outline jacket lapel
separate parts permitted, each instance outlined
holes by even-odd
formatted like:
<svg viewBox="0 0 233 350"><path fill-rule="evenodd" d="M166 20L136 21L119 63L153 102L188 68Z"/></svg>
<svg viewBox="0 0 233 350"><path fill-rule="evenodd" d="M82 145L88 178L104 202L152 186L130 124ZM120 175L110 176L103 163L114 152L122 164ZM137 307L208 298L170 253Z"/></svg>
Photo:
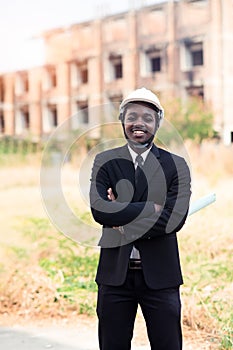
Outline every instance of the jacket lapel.
<svg viewBox="0 0 233 350"><path fill-rule="evenodd" d="M132 191L132 185L129 184L134 184L134 180L135 172L134 165L127 145L124 146L118 149L118 152L116 157L116 161L120 169L123 176L122 177L123 179L127 179L127 186L130 192ZM122 159L128 161L126 162L127 166L122 166L121 161Z"/></svg>
<svg viewBox="0 0 233 350"><path fill-rule="evenodd" d="M145 163L143 167L143 174L140 181L137 187L134 192L133 201L139 201L145 191L148 191L148 185L158 169L160 165L160 154L158 149L153 143L153 145L146 159ZM129 183L134 184L135 171L133 162L127 145L122 146L124 147L119 148L116 157L116 161L122 173L122 178L127 179L127 186L129 191L132 192L132 187ZM127 160L127 167L120 165L121 159Z"/></svg>

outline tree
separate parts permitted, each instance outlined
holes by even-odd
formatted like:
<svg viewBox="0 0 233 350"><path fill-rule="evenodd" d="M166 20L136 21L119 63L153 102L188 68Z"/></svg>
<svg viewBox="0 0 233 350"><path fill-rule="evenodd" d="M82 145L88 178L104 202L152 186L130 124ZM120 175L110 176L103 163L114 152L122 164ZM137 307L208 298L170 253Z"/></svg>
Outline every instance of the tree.
<svg viewBox="0 0 233 350"><path fill-rule="evenodd" d="M165 101L163 104L165 107L165 117L175 128L179 133L184 140L189 139L193 140L197 143L201 143L205 139L211 138L214 134L213 125L213 115L209 108L204 104L202 100L195 98L189 98L185 103L179 99L173 99L169 101Z"/></svg>

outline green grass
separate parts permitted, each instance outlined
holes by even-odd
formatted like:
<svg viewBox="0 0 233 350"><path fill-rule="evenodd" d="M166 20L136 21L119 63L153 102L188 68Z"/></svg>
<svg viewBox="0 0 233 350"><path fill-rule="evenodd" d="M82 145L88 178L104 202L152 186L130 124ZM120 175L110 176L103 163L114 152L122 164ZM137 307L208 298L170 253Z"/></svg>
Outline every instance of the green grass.
<svg viewBox="0 0 233 350"><path fill-rule="evenodd" d="M183 310L186 321L190 328L198 329L204 332L212 342L215 347L228 350L233 348L233 313L231 291L233 280L231 250L226 246L217 243L218 247L214 250L207 241L203 241L198 237L183 232L180 237L181 253L185 283L182 293L186 305ZM94 280L98 261L98 250L81 246L56 231L47 219L33 217L24 220L20 223L19 228L28 242L30 248L12 246L11 250L16 257L25 267L33 261L43 270L56 287L56 293L53 297L54 307L60 307L59 300L65 301L67 306L62 306L65 313L70 308L76 311L80 314L91 315L95 314L97 285ZM191 315L187 313L191 309ZM17 281L14 282L17 287Z"/></svg>
<svg viewBox="0 0 233 350"><path fill-rule="evenodd" d="M95 281L95 276L98 259L98 250L80 246L78 244L55 231L48 219L31 217L31 218L22 220L20 224L20 229L31 244L30 249L26 248L19 248L12 245L11 250L15 255L17 259L21 259L25 265L36 259L38 266L40 266L52 280L56 286L57 295L54 301L56 304L58 298L64 299L69 303L78 305L79 313L91 315L95 314L96 300L95 295L97 288Z"/></svg>

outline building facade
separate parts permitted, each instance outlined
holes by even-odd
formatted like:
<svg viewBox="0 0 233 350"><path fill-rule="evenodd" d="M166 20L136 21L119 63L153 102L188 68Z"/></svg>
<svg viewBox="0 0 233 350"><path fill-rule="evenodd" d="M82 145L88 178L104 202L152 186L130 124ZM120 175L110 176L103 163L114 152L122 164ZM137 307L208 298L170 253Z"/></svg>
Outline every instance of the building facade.
<svg viewBox="0 0 233 350"><path fill-rule="evenodd" d="M185 0L175 1L171 0L91 21L72 25L66 28L58 28L43 33L46 56L46 65L26 70L0 74L0 134L21 137L30 136L39 139L49 134L64 120L78 112L78 118L73 120L69 128L89 127L97 123L99 116L90 112L92 107L121 101L124 96L133 89L143 86L151 89L162 97L168 95L185 99L189 96L198 96L211 106L215 116L214 127L225 144L233 143L233 119L230 103L233 87L233 23L232 19L233 7L233 0Z"/></svg>

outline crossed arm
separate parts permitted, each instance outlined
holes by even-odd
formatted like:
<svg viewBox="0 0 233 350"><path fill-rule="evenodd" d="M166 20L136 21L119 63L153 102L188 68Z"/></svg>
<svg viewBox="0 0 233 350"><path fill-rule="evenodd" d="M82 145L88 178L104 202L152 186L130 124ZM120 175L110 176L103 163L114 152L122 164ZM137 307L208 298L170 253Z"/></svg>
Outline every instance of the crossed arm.
<svg viewBox="0 0 233 350"><path fill-rule="evenodd" d="M119 227L124 226L124 232L127 239L131 240L131 237L135 235L143 239L157 237L157 236L179 231L183 225L187 216L189 205L189 201L191 193L190 188L190 177L189 170L185 162L181 163L181 171L172 177L172 180L167 191L166 199L163 207L153 201L139 202L131 202L125 203L119 202L114 193L109 178L107 169L104 167L97 169L98 176L94 177L93 188L91 191L91 206L94 219L105 227L110 227L119 230Z"/></svg>
<svg viewBox="0 0 233 350"><path fill-rule="evenodd" d="M107 196L110 201L115 201L116 199L114 194L112 190L112 188L108 188L107 192L108 194ZM124 227L122 226L113 226L112 228L116 230L120 231L121 235L122 234L126 233L124 231ZM154 203L154 208L156 213L157 213L161 212L162 208L162 206L158 204Z"/></svg>
<svg viewBox="0 0 233 350"><path fill-rule="evenodd" d="M116 199L114 194L112 190L112 188L108 188L107 193L108 195L107 196L110 201L115 201ZM162 206L158 204L154 203L154 208L156 213L160 213L162 209ZM116 228L118 227L113 227Z"/></svg>

